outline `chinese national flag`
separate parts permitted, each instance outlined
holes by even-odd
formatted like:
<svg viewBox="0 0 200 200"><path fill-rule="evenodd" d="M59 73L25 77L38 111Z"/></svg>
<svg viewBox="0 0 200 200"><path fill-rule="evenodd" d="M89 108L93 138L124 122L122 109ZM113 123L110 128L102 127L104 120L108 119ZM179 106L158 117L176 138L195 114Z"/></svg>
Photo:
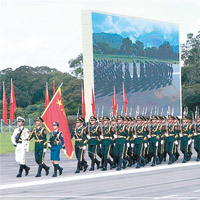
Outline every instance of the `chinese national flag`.
<svg viewBox="0 0 200 200"><path fill-rule="evenodd" d="M59 124L59 130L62 131L66 150L66 155L70 160L73 156L73 147L71 139L70 131L69 130L67 118L61 95L61 88L59 87L56 92L54 96L46 108L44 112L41 117L44 121L44 123L49 132L53 130L53 125L52 127L53 122L58 122Z"/></svg>
<svg viewBox="0 0 200 200"><path fill-rule="evenodd" d="M45 96L45 109L48 105L50 100L49 99L48 85L48 83L46 83L46 87Z"/></svg>
<svg viewBox="0 0 200 200"><path fill-rule="evenodd" d="M127 115L127 108L128 100L126 96L125 88L124 87L124 82L123 84L123 94L124 106L124 110L126 117Z"/></svg>
<svg viewBox="0 0 200 200"><path fill-rule="evenodd" d="M85 102L84 90L82 86L82 115L85 120L86 113Z"/></svg>
<svg viewBox="0 0 200 200"><path fill-rule="evenodd" d="M116 91L114 87L114 91L112 103L113 115L113 116L117 116L117 104Z"/></svg>
<svg viewBox="0 0 200 200"><path fill-rule="evenodd" d="M96 108L94 95L93 88L92 91L92 112L94 117L96 117Z"/></svg>
<svg viewBox="0 0 200 200"><path fill-rule="evenodd" d="M12 123L15 118L15 114L16 110L17 106L16 108L16 101L15 96L14 87L12 79L11 80L11 85L10 100L10 125Z"/></svg>
<svg viewBox="0 0 200 200"><path fill-rule="evenodd" d="M7 124L7 101L6 96L5 85L3 81L3 105L2 103L3 107L2 118L5 124Z"/></svg>

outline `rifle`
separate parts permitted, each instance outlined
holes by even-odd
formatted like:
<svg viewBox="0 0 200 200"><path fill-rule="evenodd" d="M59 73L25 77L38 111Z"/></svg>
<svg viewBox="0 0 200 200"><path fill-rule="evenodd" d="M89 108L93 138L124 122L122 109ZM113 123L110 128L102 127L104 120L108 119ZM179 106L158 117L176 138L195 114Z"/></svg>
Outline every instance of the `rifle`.
<svg viewBox="0 0 200 200"><path fill-rule="evenodd" d="M18 143L20 138L21 138L21 135L24 129L24 126L23 129L17 134L16 138L15 142L16 140L16 143Z"/></svg>

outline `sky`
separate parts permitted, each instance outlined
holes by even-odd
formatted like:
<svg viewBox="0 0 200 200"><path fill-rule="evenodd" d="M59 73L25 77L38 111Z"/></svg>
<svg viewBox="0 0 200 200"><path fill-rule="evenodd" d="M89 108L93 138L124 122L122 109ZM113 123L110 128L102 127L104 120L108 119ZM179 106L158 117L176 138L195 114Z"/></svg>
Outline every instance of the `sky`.
<svg viewBox="0 0 200 200"><path fill-rule="evenodd" d="M138 40L143 42L145 47L154 47L152 46L158 47L166 41L170 43L171 45L175 46L179 45L179 26L178 24L162 22L161 21L149 20L141 18L123 16L123 15L118 16L114 15L99 13L93 12L92 15L92 27L93 33L102 33L102 32L110 34L117 34L123 37L124 38L129 37L132 41L134 43Z"/></svg>
<svg viewBox="0 0 200 200"><path fill-rule="evenodd" d="M81 15L81 10L91 10L100 11L130 16L176 23L180 25L180 42L183 43L186 41L186 34L191 32L196 35L200 27L200 17L199 13L200 5L200 0L0 0L0 70L10 67L14 69L22 65L37 66L47 66L52 67L64 72L69 72L68 60L75 58L82 52L82 38Z"/></svg>

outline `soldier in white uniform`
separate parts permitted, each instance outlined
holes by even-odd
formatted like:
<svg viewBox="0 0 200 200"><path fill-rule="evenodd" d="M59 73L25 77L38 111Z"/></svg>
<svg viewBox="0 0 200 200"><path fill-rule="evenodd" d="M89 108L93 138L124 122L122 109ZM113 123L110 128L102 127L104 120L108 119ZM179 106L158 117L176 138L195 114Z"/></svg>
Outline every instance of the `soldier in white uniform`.
<svg viewBox="0 0 200 200"><path fill-rule="evenodd" d="M27 139L28 139L29 135L29 130L26 128L24 126L25 119L21 117L17 117L18 127L19 128L14 129L13 135L11 136L11 140L13 144L16 148L15 149L15 159L17 163L18 163L20 167L19 168L19 172L16 177L20 177L22 176L23 168L25 171L25 175L27 176L29 172L30 169L25 163L26 150L27 152L29 149L29 143Z"/></svg>

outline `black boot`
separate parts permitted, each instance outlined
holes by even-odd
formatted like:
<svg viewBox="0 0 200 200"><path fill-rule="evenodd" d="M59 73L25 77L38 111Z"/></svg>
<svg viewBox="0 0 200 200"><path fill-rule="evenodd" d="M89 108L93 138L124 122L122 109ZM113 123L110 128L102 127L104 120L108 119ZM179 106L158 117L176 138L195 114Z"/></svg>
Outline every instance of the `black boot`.
<svg viewBox="0 0 200 200"><path fill-rule="evenodd" d="M169 160L168 165L171 165L172 163L172 154L169 155Z"/></svg>
<svg viewBox="0 0 200 200"><path fill-rule="evenodd" d="M105 160L103 164L102 172L103 171L107 171L107 160Z"/></svg>
<svg viewBox="0 0 200 200"><path fill-rule="evenodd" d="M118 166L116 170L119 171L121 170L122 161L123 161L120 157L119 161Z"/></svg>
<svg viewBox="0 0 200 200"><path fill-rule="evenodd" d="M38 169L38 171L35 177L41 177L42 165L43 164L39 164Z"/></svg>
<svg viewBox="0 0 200 200"><path fill-rule="evenodd" d="M198 152L196 161L200 161L200 149Z"/></svg>
<svg viewBox="0 0 200 200"><path fill-rule="evenodd" d="M19 167L19 172L16 177L22 177L22 174L24 166L20 164Z"/></svg>
<svg viewBox="0 0 200 200"><path fill-rule="evenodd" d="M26 166L28 165L23 165L23 167L25 170L25 175L27 176L29 173L30 167Z"/></svg>
<svg viewBox="0 0 200 200"><path fill-rule="evenodd" d="M155 157L154 155L153 160L151 167L154 167L156 164L156 155Z"/></svg>
<svg viewBox="0 0 200 200"><path fill-rule="evenodd" d="M59 166L59 163L58 165L59 175L62 175L63 168Z"/></svg>
<svg viewBox="0 0 200 200"><path fill-rule="evenodd" d="M110 169L114 168L113 167L113 163L109 157L108 162L110 166Z"/></svg>
<svg viewBox="0 0 200 200"><path fill-rule="evenodd" d="M95 160L94 160L97 165L97 169L101 168L100 167L100 161L98 161L95 157Z"/></svg>
<svg viewBox="0 0 200 200"><path fill-rule="evenodd" d="M75 172L76 173L80 173L80 167L82 166L82 162L80 161L78 161L77 168Z"/></svg>
<svg viewBox="0 0 200 200"><path fill-rule="evenodd" d="M49 173L50 167L49 167L43 163L42 166L45 170L46 172L46 177Z"/></svg>
<svg viewBox="0 0 200 200"><path fill-rule="evenodd" d="M54 164L54 173L52 177L57 177L58 164Z"/></svg>
<svg viewBox="0 0 200 200"><path fill-rule="evenodd" d="M138 160L136 167L136 168L140 168L141 166L141 157L139 155Z"/></svg>
<svg viewBox="0 0 200 200"><path fill-rule="evenodd" d="M83 163L84 167L83 172L87 172L86 171L88 167L88 165L86 161L84 162L83 160Z"/></svg>
<svg viewBox="0 0 200 200"><path fill-rule="evenodd" d="M94 171L94 166L95 162L93 158L91 164L91 169L90 167L89 171Z"/></svg>
<svg viewBox="0 0 200 200"><path fill-rule="evenodd" d="M127 164L127 162L124 158L123 160L123 169L125 169Z"/></svg>

